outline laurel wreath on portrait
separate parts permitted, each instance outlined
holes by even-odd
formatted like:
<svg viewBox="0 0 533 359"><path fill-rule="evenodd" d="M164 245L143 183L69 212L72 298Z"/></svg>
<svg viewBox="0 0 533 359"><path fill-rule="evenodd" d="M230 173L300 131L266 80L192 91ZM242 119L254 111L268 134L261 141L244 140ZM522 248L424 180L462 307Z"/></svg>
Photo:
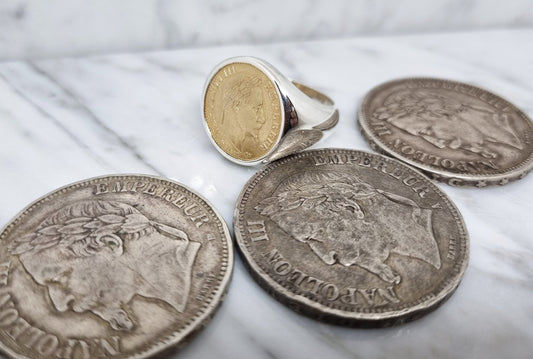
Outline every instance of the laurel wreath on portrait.
<svg viewBox="0 0 533 359"><path fill-rule="evenodd" d="M435 114L435 111L429 108L428 105L434 105L434 100L439 100L441 109L436 114L441 115L445 115L445 111L451 113L458 112L462 110L461 106L455 108L451 106L447 98L435 93L429 93L418 91L401 91L390 96L384 101L382 106L374 110L373 117L380 120L386 120L390 118L401 118L406 116L415 115L431 112Z"/></svg>
<svg viewBox="0 0 533 359"><path fill-rule="evenodd" d="M34 232L20 238L9 247L12 254L20 254L31 251L41 251L56 246L63 248L77 256L89 256L98 253L102 248L107 247L119 254L123 252L123 239L133 240L157 230L175 239L188 240L188 235L181 230L150 220L140 212L126 215L106 214L95 217L77 217L66 220L64 223L41 226Z"/></svg>

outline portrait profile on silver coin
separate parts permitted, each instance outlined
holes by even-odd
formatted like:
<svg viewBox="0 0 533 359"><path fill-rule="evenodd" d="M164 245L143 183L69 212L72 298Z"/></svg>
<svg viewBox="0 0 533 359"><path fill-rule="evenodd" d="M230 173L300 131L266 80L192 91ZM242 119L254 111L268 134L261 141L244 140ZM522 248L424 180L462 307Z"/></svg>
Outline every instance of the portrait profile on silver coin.
<svg viewBox="0 0 533 359"><path fill-rule="evenodd" d="M137 295L162 301L181 314L186 305L190 287L192 268L201 243L190 241L188 235L180 229L150 220L136 208L128 204L116 201L90 200L67 205L49 215L33 232L12 242L9 249L13 255L17 255L25 269L37 284L46 287L51 304L59 312L71 311L78 313L91 312L108 323L113 330L132 331L134 322L124 307Z"/></svg>
<svg viewBox="0 0 533 359"><path fill-rule="evenodd" d="M523 149L523 144L515 130L512 128L510 120L506 114L486 106L481 107L470 103L464 103L452 97L447 97L425 89L417 90L403 90L392 93L384 101L382 106L376 109L373 115L376 119L385 121L398 128L412 135L420 137L434 146L441 149L446 148L454 150L463 150L490 159L499 157L498 149L489 144L506 145L518 149Z"/></svg>
<svg viewBox="0 0 533 359"><path fill-rule="evenodd" d="M254 210L268 217L293 239L306 244L311 251L327 265L357 266L363 268L389 283L399 284L402 276L386 263L391 253L407 256L427 263L436 269L440 269L441 261L438 246L434 237L431 218L433 210L419 207L414 201L403 196L376 188L351 174L319 170L310 170L290 176L271 195L258 203Z"/></svg>

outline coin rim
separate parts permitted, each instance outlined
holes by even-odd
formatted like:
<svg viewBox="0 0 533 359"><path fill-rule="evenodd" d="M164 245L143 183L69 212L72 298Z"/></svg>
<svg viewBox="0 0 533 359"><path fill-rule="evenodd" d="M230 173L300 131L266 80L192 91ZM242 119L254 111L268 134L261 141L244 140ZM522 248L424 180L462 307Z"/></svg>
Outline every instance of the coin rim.
<svg viewBox="0 0 533 359"><path fill-rule="evenodd" d="M163 177L145 174L135 174L116 174L104 175L93 177L68 184L53 190L33 201L16 214L0 231L0 243L9 235L8 231L25 216L29 214L38 206L44 202L50 200L52 196L56 196L76 187L86 187L93 182L97 182L105 178L113 179L118 178L137 178L141 177L156 181L169 183L173 186L181 187L188 191L201 200L212 210L215 216L221 223L222 231L225 237L227 249L222 251L227 260L222 259L222 267L225 263L226 270L224 274L220 279L220 284L204 309L200 309L200 314L188 321L182 330L177 331L165 338L160 340L152 340L153 343L148 348L123 358L128 359L144 359L157 354L162 353L168 350L178 350L203 329L208 323L221 305L226 294L231 280L234 264L234 258L233 241L227 225L224 219L218 211L209 201L196 191L176 181ZM13 358L18 359L35 359L18 353L0 341L0 351Z"/></svg>
<svg viewBox="0 0 533 359"><path fill-rule="evenodd" d="M202 100L201 105L201 110L203 126L211 142L215 147L219 153L223 155L227 159L240 165L251 166L259 164L270 156L278 146L285 132L286 115L285 110L284 98L279 87L278 82L275 75L261 59L250 56L241 56L237 57L232 57L225 60L216 65L214 69L210 73L204 85ZM215 141L208 126L205 114L206 97L208 88L216 74L224 67L233 63L240 64L247 64L253 66L265 75L273 84L279 101L280 109L280 129L276 140L271 149L264 155L255 159L249 160L243 160L232 156L225 152Z"/></svg>
<svg viewBox="0 0 533 359"><path fill-rule="evenodd" d="M380 84L374 87L366 94L358 108L357 119L360 131L365 139L373 150L400 160L423 171L434 179L456 186L474 186L481 187L499 185L503 185L525 177L529 172L533 170L533 153L523 162L497 174L476 174L472 175L455 173L416 162L391 149L372 131L368 117L365 113L371 99L384 88L403 82L420 81L435 81L457 85L461 85L484 92L497 98L508 106L515 110L520 117L526 122L533 132L533 123L527 115L508 100L492 92L481 87L458 81L439 78L425 77L408 77L388 81Z"/></svg>
<svg viewBox="0 0 533 359"><path fill-rule="evenodd" d="M469 262L470 250L470 242L468 232L462 216L454 202L439 187L420 171L395 159L378 154L359 150L340 148L324 148L301 152L281 159L266 166L252 176L243 188L236 202L233 224L237 247L246 267L254 279L271 295L297 312L328 322L344 325L373 327L395 325L415 319L437 308L454 293L464 276ZM243 200L247 201L248 192L257 185L259 181L274 169L292 160L307 157L315 153L324 153L355 152L369 156L382 157L385 161L390 161L415 173L426 179L428 183L451 208L451 215L455 219L459 232L464 240L464 261L455 265L453 271L454 277L449 279L437 295L431 295L426 299L411 307L387 313L372 313L345 311L330 307L289 290L274 279L257 264L247 246L241 233L242 225L241 215L244 211L243 206Z"/></svg>

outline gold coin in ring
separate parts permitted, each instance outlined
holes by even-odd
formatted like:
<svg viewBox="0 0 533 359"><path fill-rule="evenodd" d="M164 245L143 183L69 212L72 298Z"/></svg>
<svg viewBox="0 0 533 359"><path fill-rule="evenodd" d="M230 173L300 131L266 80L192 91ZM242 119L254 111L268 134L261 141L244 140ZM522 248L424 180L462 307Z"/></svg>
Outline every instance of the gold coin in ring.
<svg viewBox="0 0 533 359"><path fill-rule="evenodd" d="M206 89L203 108L205 121L213 140L220 149L228 155L242 161L251 161L259 159L266 155L271 151L283 134L283 122L281 98L275 84L263 72L253 65L245 63L231 63L221 68L212 78Z"/></svg>

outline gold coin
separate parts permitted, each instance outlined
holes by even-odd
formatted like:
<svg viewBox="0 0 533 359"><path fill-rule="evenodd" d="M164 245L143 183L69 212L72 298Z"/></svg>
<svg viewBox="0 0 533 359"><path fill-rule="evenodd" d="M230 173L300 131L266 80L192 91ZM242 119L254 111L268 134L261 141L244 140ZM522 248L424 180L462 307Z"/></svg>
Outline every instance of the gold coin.
<svg viewBox="0 0 533 359"><path fill-rule="evenodd" d="M274 83L258 68L252 65L244 63L231 63L221 68L212 78L205 93L204 106L204 117L212 137L217 146L230 156L243 161L256 160L261 158L269 153L282 135L283 129L282 122L281 99Z"/></svg>

